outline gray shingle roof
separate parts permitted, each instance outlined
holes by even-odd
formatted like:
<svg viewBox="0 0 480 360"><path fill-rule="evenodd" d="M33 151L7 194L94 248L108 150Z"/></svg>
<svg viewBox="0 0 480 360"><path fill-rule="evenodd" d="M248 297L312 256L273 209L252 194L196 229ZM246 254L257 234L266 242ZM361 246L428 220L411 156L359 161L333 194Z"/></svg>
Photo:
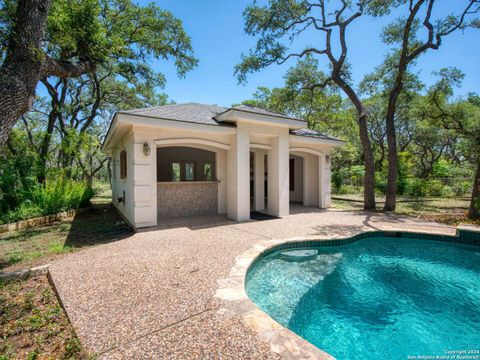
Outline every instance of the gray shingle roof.
<svg viewBox="0 0 480 360"><path fill-rule="evenodd" d="M178 121L218 126L232 126L231 124L227 124L216 121L214 117L230 109L216 105L210 105L195 103L185 103L183 104L174 104L141 109L137 109L125 111L120 111L119 113L138 115ZM303 120L287 116L283 114L273 112L259 107L248 105L240 105L232 108L237 110L254 113L267 115L296 120ZM295 130L289 132L294 135L321 139L334 140L339 140L339 139L322 133L315 130L311 130L306 128Z"/></svg>
<svg viewBox="0 0 480 360"><path fill-rule="evenodd" d="M212 125L222 125L213 118L220 113L226 111L227 109L223 107L215 105L208 105L196 103L185 103L183 104L174 104L143 109L138 109L126 111L122 111L121 113L140 115L180 121Z"/></svg>
<svg viewBox="0 0 480 360"><path fill-rule="evenodd" d="M320 131L304 128L296 130L291 130L290 133L294 135L308 137L323 139L341 141L341 140L335 137L319 132Z"/></svg>
<svg viewBox="0 0 480 360"><path fill-rule="evenodd" d="M305 121L305 120L289 116L279 113L270 111L266 109L260 107L249 105L242 104L234 107L232 109L259 114L262 114L271 116L284 118L301 121Z"/></svg>

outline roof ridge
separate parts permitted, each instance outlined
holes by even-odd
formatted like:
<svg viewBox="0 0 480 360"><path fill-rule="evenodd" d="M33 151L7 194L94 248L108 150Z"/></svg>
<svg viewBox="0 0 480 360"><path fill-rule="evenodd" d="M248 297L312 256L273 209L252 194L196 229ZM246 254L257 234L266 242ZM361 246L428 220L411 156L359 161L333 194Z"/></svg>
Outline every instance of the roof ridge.
<svg viewBox="0 0 480 360"><path fill-rule="evenodd" d="M236 106L245 106L257 108L270 112L275 113L281 115L287 116L286 114L275 111L274 111L263 106L247 104L241 104Z"/></svg>
<svg viewBox="0 0 480 360"><path fill-rule="evenodd" d="M246 104L242 104L236 106L230 109L254 113L261 114L260 112L252 110L246 110L239 107L241 106L245 106L251 108L257 108L271 114L273 116L290 119L299 121L306 122L304 119L288 115L275 111L270 110L260 106Z"/></svg>

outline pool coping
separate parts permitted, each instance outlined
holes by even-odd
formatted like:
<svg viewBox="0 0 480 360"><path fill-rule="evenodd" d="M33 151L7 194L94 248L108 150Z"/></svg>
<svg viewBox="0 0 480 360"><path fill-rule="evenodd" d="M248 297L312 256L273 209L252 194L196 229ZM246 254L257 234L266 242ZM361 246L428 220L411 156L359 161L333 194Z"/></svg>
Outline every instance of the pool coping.
<svg viewBox="0 0 480 360"><path fill-rule="evenodd" d="M480 246L480 227L472 226L468 224L459 224L456 229L456 235L450 235L445 233L417 232L393 229L373 231L362 231L347 237L343 235L333 235L327 238L320 238L316 236L307 236L268 240L260 241L251 248L237 257L228 277L218 280L218 287L215 296L223 301L223 305L218 313L223 316L240 316L251 329L257 333L258 337L269 344L271 351L286 359L312 359L331 360L336 358L305 340L295 333L277 322L266 313L258 308L248 296L245 290L245 282L249 269L260 259L274 251L301 246L310 246L323 247L343 245L367 238L377 236L400 238L418 238L426 240L455 243L467 245Z"/></svg>

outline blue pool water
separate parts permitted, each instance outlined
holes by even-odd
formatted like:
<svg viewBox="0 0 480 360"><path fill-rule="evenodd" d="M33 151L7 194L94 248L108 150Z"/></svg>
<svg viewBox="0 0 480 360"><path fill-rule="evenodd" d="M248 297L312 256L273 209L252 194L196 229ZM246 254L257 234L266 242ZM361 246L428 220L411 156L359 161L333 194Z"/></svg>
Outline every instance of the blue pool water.
<svg viewBox="0 0 480 360"><path fill-rule="evenodd" d="M359 240L343 246L287 249L274 252L257 261L247 274L246 289L249 296L259 307L277 321L313 344L339 359L405 359L409 356L446 355L447 351L480 349L480 247L408 238L382 238L378 237Z"/></svg>

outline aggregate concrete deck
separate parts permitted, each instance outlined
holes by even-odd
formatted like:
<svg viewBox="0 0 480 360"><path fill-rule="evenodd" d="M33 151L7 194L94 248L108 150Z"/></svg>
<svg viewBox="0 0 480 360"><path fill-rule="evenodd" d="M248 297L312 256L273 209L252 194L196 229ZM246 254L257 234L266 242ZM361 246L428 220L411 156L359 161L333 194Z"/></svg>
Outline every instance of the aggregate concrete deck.
<svg viewBox="0 0 480 360"><path fill-rule="evenodd" d="M435 223L429 223L412 218L383 214L293 207L288 218L237 223L220 216L198 217L164 221L154 228L146 229L120 241L95 247L68 256L50 266L50 275L58 294L80 340L87 351L98 354L100 358L189 358L279 358L240 318L223 316L217 312L221 307L220 300L214 297L218 285L217 280L227 277L236 257L262 240L304 236L324 238L335 236L349 236L362 231L391 229L448 234L455 234L455 228Z"/></svg>

